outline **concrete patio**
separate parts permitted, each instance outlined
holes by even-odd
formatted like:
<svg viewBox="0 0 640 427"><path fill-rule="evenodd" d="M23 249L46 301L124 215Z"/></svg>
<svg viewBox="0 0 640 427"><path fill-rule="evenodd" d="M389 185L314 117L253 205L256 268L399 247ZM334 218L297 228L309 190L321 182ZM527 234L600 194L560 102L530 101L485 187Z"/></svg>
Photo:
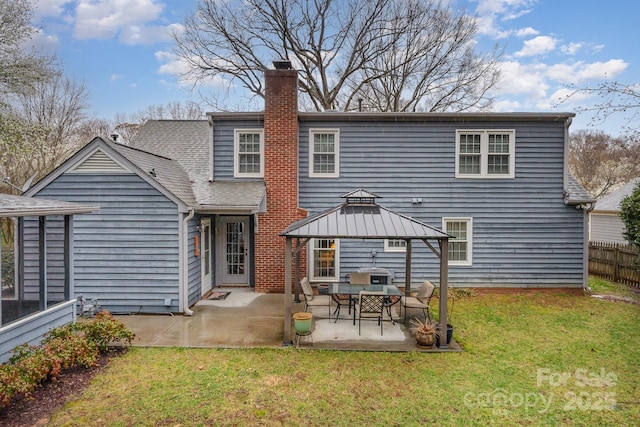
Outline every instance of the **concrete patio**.
<svg viewBox="0 0 640 427"><path fill-rule="evenodd" d="M261 348L268 347L283 348L284 308L284 294L262 294L253 292L250 288L216 288L215 291L228 291L232 292L223 300L201 300L193 308L194 316L150 315L135 314L115 316L136 334L133 346L166 347L170 346L210 348ZM429 350L419 349L415 343L415 339L403 324L397 312L393 313L395 325L387 319L383 324L384 332L380 335L380 328L375 321L363 321L361 335L358 334L358 324L353 325L351 316L345 311L336 323L328 320L328 307L315 308L312 330L312 341L302 338L300 347L307 349L358 350L363 351L428 351L433 352L462 350L454 340L446 351L436 348ZM293 302L293 312L303 311L304 303Z"/></svg>

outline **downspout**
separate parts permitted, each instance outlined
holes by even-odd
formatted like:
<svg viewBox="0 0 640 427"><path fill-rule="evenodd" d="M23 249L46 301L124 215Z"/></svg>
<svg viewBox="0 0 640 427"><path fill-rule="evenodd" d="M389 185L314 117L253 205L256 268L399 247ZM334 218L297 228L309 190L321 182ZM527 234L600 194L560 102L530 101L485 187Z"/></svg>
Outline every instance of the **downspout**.
<svg viewBox="0 0 640 427"><path fill-rule="evenodd" d="M568 188L568 173L569 151L569 128L572 123L572 118L570 117L565 120L564 139L564 145L563 178L563 190Z"/></svg>
<svg viewBox="0 0 640 427"><path fill-rule="evenodd" d="M194 217L195 213L194 209L189 209L188 215L183 218L180 236L181 240L181 255L182 259L179 265L179 270L181 286L181 298L183 315L192 316L193 312L189 307L189 293L188 270L188 256L189 252L188 247L188 222Z"/></svg>

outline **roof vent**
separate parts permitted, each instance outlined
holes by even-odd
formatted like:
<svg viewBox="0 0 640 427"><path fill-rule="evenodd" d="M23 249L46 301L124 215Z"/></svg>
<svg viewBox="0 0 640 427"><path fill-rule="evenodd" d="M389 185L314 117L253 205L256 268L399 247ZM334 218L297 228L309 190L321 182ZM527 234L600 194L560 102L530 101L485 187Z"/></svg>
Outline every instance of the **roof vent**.
<svg viewBox="0 0 640 427"><path fill-rule="evenodd" d="M273 61L274 68L277 70L288 70L292 69L292 66L291 61L287 60L279 60L277 61Z"/></svg>
<svg viewBox="0 0 640 427"><path fill-rule="evenodd" d="M376 198L381 198L381 196L367 191L362 189L358 189L343 195L340 197L346 199L346 204L353 205L376 205Z"/></svg>

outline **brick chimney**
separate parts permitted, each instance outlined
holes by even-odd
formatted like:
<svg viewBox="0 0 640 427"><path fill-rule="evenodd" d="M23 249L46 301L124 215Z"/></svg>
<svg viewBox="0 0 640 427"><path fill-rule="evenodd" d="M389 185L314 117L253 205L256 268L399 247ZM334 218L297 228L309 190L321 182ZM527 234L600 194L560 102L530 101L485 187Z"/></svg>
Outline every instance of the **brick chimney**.
<svg viewBox="0 0 640 427"><path fill-rule="evenodd" d="M285 250L285 239L278 235L294 221L306 217L306 212L298 207L298 72L293 70L289 61L278 61L274 63L275 69L265 71L264 155L265 163L264 176L267 194L267 208L265 213L259 214L258 223L258 231L255 242L255 286L257 292L278 293L284 292Z"/></svg>

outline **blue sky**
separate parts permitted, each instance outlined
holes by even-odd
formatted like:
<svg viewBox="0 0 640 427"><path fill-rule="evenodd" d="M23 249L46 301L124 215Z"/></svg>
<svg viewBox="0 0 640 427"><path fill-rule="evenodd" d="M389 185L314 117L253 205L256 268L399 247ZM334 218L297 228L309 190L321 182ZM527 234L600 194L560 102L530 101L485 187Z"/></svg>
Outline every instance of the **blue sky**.
<svg viewBox="0 0 640 427"><path fill-rule="evenodd" d="M555 109L556 100L567 93L566 85L593 86L608 79L628 84L640 84L640 1L631 0L448 0L455 6L461 7L478 16L480 29L479 48L488 50L496 43L506 46L501 65L503 79L494 92L497 97L495 111L573 111L577 105L590 105L598 100L581 97ZM169 31L180 29L185 17L196 9L197 0L30 0L34 5L33 23L42 29L32 42L45 52L57 55L66 74L86 83L93 112L98 118L113 119L116 113L133 114L148 106L186 100L200 101L199 95L177 76L184 64L173 54ZM620 119L610 119L596 127L614 135L619 133ZM574 119L573 130L589 127L591 115L584 112Z"/></svg>

